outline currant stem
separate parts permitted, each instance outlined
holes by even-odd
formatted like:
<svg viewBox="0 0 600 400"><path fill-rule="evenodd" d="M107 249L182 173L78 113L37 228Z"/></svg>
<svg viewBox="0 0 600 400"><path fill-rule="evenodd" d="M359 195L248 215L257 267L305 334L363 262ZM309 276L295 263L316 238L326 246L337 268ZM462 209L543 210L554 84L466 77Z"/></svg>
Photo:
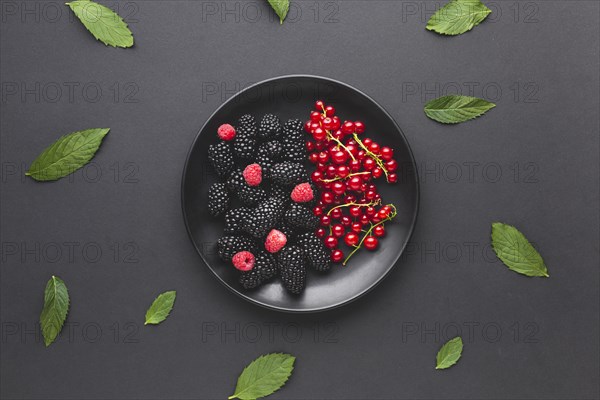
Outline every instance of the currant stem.
<svg viewBox="0 0 600 400"><path fill-rule="evenodd" d="M383 171L386 177L386 181L388 181L389 183L388 172L383 162L380 158L380 157L375 154L368 149L362 142L356 133L354 133L353 136L354 139L366 153L366 154L374 160Z"/></svg>
<svg viewBox="0 0 600 400"><path fill-rule="evenodd" d="M357 251L361 248L364 241L370 235L374 228L385 223L385 222L390 221L397 216L397 211L393 203L388 205L392 210L388 216L384 219L375 224L371 224L371 226L366 232L362 238L358 245L354 246L354 250L347 256L342 265L345 266L349 260L354 254Z"/></svg>
<svg viewBox="0 0 600 400"><path fill-rule="evenodd" d="M370 203L358 203L352 202L339 205L336 206L331 208L327 213L327 215L331 215L330 214L333 210L338 208L354 206L363 207L367 207L381 204L381 200L379 198L378 200L369 202Z"/></svg>
<svg viewBox="0 0 600 400"><path fill-rule="evenodd" d="M340 180L346 179L353 176L360 175L370 174L372 172L368 171L364 171L362 172L358 172L350 174L345 177L339 177L328 179L322 179L321 181L325 183L329 183Z"/></svg>

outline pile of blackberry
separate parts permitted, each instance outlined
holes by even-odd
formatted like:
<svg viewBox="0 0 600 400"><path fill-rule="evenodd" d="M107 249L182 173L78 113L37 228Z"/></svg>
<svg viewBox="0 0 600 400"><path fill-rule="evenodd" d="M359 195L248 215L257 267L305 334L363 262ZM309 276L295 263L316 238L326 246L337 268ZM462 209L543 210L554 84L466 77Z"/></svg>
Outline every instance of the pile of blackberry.
<svg viewBox="0 0 600 400"><path fill-rule="evenodd" d="M218 131L220 143L209 146L208 157L221 182L215 183L210 187L208 194L208 210L214 217L224 217L225 223L224 233L217 243L219 257L240 270L240 284L246 289L253 289L278 275L284 286L290 293L299 294L305 289L308 267L320 272L328 271L331 267L330 252L315 234L320 221L312 212L319 194L305 166L307 156L302 121L293 119L282 124L279 118L272 114L266 114L258 123L252 115L241 116L235 127L227 124L221 126Z"/></svg>

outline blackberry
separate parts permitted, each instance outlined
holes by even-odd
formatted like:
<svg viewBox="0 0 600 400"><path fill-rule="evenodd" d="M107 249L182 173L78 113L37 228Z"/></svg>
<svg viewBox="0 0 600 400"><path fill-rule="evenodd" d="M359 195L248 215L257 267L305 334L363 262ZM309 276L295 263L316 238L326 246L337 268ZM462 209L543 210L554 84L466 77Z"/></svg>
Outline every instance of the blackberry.
<svg viewBox="0 0 600 400"><path fill-rule="evenodd" d="M224 183L213 183L209 189L208 194L208 207L210 214L214 216L218 216L224 213L229 209L230 201L229 194Z"/></svg>
<svg viewBox="0 0 600 400"><path fill-rule="evenodd" d="M274 277L278 271L276 260L272 255L264 251L260 251L255 256L255 264L252 270L245 272L241 272L240 277L240 284L246 289L252 289L257 287L266 281Z"/></svg>
<svg viewBox="0 0 600 400"><path fill-rule="evenodd" d="M285 213L284 218L286 223L295 228L302 229L311 230L316 229L319 224L319 220L313 213L311 209L305 206L296 203L292 203L289 208Z"/></svg>
<svg viewBox="0 0 600 400"><path fill-rule="evenodd" d="M262 175L264 179L270 179L270 171L274 163L273 159L269 156L265 154L261 154L260 149L259 152L255 160L255 162L261 166L262 171Z"/></svg>
<svg viewBox="0 0 600 400"><path fill-rule="evenodd" d="M303 123L299 120L289 120L284 126L282 139L283 155L286 160L296 162L302 162L306 160L305 142L302 130L303 130Z"/></svg>
<svg viewBox="0 0 600 400"><path fill-rule="evenodd" d="M295 236L297 234L296 230L284 221L281 221L276 224L274 229L276 229L286 235L287 238L291 238Z"/></svg>
<svg viewBox="0 0 600 400"><path fill-rule="evenodd" d="M283 203L277 199L273 198L270 198L260 204L256 209L252 210L245 222L245 231L256 238L264 238L275 225L282 215L284 210Z"/></svg>
<svg viewBox="0 0 600 400"><path fill-rule="evenodd" d="M225 224L224 233L229 234L242 233L245 221L249 214L251 210L248 208L242 207L230 210L225 214Z"/></svg>
<svg viewBox="0 0 600 400"><path fill-rule="evenodd" d="M284 161L284 162L276 164L271 168L271 179L276 183L283 185L291 185L299 183L307 180L307 172L305 167L301 164L288 161Z"/></svg>
<svg viewBox="0 0 600 400"><path fill-rule="evenodd" d="M217 144L209 146L208 153L208 157L214 169L218 175L222 177L227 176L234 167L234 162L233 153L230 144L222 141Z"/></svg>
<svg viewBox="0 0 600 400"><path fill-rule="evenodd" d="M319 239L312 231L301 234L296 237L296 244L303 250L309 265L314 269L321 272L327 272L331 267L331 258L330 253L325 246L321 239Z"/></svg>
<svg viewBox="0 0 600 400"><path fill-rule="evenodd" d="M301 249L296 246L287 246L278 253L278 261L281 278L285 288L290 292L294 294L300 294L304 289L306 282L306 273L305 258Z"/></svg>
<svg viewBox="0 0 600 400"><path fill-rule="evenodd" d="M252 187L247 184L243 176L243 173L241 169L235 169L230 175L226 182L226 185L229 191L236 194L237 196L245 206L255 206L262 201L267 200L267 193L259 186Z"/></svg>
<svg viewBox="0 0 600 400"><path fill-rule="evenodd" d="M247 114L240 117L238 121L238 126L236 131L237 135L245 136L253 138L256 137L257 129L255 120L253 116Z"/></svg>
<svg viewBox="0 0 600 400"><path fill-rule="evenodd" d="M264 189L260 187L251 187L246 184L238 189L237 195L240 200L245 206L253 207L261 202L267 200L268 196Z"/></svg>
<svg viewBox="0 0 600 400"><path fill-rule="evenodd" d="M258 149L258 155L264 154L273 158L277 158L281 155L283 151L283 147L280 141L274 140L267 142L261 144Z"/></svg>
<svg viewBox="0 0 600 400"><path fill-rule="evenodd" d="M283 186L275 184L273 184L271 188L271 197L274 197L285 203L289 202L291 198L290 196L291 190Z"/></svg>
<svg viewBox="0 0 600 400"><path fill-rule="evenodd" d="M243 160L249 160L254 158L256 151L255 152L256 139L250 136L237 134L234 139L233 145L234 153L237 157Z"/></svg>
<svg viewBox="0 0 600 400"><path fill-rule="evenodd" d="M254 254L257 254L257 247L254 241L246 236L237 235L235 236L225 236L220 238L217 243L217 249L219 257L224 261L231 262L232 257L237 253L241 251L248 251Z"/></svg>
<svg viewBox="0 0 600 400"><path fill-rule="evenodd" d="M281 123L278 117L272 114L266 114L262 118L258 132L258 136L264 139L270 139L279 137L282 131Z"/></svg>

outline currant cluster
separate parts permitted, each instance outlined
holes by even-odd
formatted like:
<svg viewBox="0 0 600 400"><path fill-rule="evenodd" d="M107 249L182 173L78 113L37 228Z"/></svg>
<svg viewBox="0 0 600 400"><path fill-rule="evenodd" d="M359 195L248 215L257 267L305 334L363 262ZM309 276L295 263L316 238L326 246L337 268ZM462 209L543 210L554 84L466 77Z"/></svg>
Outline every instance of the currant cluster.
<svg viewBox="0 0 600 400"><path fill-rule="evenodd" d="M313 137L305 143L310 162L316 167L310 178L321 192L319 201L313 208L313 213L320 218L320 226L316 232L317 237L322 238L326 247L332 251L331 258L333 262L346 264L352 255L364 246L368 250L376 250L379 244L379 239L385 235L385 223L392 220L397 214L395 206L391 204L383 205L381 197L374 182L382 177L389 183L396 183L398 163L393 157L393 149L381 145L364 135L365 125L359 121L342 121L335 114L335 108L320 101L315 102L315 110L311 112L309 120L305 122L304 129ZM345 243L351 249L347 257L339 246Z"/></svg>

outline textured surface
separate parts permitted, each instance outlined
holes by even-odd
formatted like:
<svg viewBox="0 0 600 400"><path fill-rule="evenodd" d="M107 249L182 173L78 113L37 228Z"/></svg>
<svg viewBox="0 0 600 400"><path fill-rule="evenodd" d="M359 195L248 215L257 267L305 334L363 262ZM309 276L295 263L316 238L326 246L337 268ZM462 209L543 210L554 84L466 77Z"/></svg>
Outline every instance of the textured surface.
<svg viewBox="0 0 600 400"><path fill-rule="evenodd" d="M118 3L119 9L135 36L135 47L123 51L98 43L61 2L3 2L0 26L1 128L1 350L0 395L8 399L224 399L233 392L239 372L262 353L287 352L298 357L293 377L272 399L590 399L599 397L598 244L598 107L598 3L592 1L492 2L489 18L470 32L450 39L425 30L426 21L440 3L376 1L295 2L283 26L264 3L135 1ZM203 265L186 234L180 208L180 180L186 152L201 126L222 101L249 83L288 73L315 73L346 81L372 96L394 116L410 141L421 172L421 210L413 242L398 266L374 292L343 309L316 315L287 315L261 309L227 292ZM58 182L41 185L22 176L31 162L59 134L97 126L111 126L111 133L89 166ZM552 275L547 279L527 279L499 264L489 244L490 223L498 220L520 227L540 251ZM456 90L494 102L498 106L481 118L453 127L428 120L422 110L424 102ZM46 349L36 328L46 282L54 273L69 284L71 307L62 336ZM170 288L179 294L174 314L161 326L142 326L149 299ZM465 346L460 363L445 371L434 371L436 353L445 341L455 336L459 327ZM377 364L377 376L366 374Z"/></svg>

